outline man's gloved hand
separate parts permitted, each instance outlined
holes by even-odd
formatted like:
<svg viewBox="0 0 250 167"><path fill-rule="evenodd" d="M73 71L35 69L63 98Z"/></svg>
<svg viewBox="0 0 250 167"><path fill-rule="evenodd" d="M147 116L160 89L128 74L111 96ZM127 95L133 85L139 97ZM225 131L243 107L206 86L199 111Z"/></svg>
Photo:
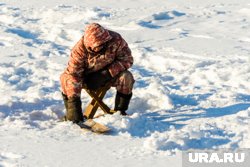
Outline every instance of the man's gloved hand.
<svg viewBox="0 0 250 167"><path fill-rule="evenodd" d="M107 83L112 79L112 77L108 70L107 69L103 69L105 70L102 70L95 72L89 74L85 76L85 82L87 86L88 89L92 90L96 90L101 87L105 85Z"/></svg>

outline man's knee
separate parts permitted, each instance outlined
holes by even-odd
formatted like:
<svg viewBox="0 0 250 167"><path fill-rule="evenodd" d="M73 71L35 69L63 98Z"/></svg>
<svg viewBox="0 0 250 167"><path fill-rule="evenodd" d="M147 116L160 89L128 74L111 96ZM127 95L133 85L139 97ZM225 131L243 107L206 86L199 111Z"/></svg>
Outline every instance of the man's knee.
<svg viewBox="0 0 250 167"><path fill-rule="evenodd" d="M113 86L116 86L117 91L124 94L130 94L132 93L133 85L135 81L133 76L131 72L129 71L125 71L121 73L117 79L115 85Z"/></svg>
<svg viewBox="0 0 250 167"><path fill-rule="evenodd" d="M79 82L75 80L75 78L70 75L69 75L65 73L64 73L62 74L61 74L60 78L61 88L63 93L69 97L80 96L82 87L80 83Z"/></svg>
<svg viewBox="0 0 250 167"><path fill-rule="evenodd" d="M121 80L125 83L123 84L129 85L133 85L135 81L133 76L131 72L127 70L123 72L122 73L120 76L120 80Z"/></svg>

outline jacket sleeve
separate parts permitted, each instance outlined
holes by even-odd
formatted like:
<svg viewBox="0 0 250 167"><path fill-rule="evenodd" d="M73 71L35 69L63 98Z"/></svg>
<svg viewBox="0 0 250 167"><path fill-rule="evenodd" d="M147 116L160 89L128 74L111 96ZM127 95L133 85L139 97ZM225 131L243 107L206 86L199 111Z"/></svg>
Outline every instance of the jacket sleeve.
<svg viewBox="0 0 250 167"><path fill-rule="evenodd" d="M80 82L83 78L84 70L85 72L86 60L86 53L83 42L83 38L81 38L76 44L73 48L71 52L68 64L66 71L66 73L72 76L75 80Z"/></svg>
<svg viewBox="0 0 250 167"><path fill-rule="evenodd" d="M115 58L113 62L108 68L109 71L112 76L113 78L121 72L126 70L131 67L133 63L133 59L130 48L129 49L128 45L125 40L121 38L120 46L118 48L116 53Z"/></svg>

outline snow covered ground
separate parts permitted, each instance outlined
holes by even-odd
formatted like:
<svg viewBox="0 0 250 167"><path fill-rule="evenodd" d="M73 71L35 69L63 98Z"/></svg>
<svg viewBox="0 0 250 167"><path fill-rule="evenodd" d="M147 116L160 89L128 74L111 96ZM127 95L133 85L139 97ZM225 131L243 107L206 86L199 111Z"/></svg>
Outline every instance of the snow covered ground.
<svg viewBox="0 0 250 167"><path fill-rule="evenodd" d="M192 0L176 0L167 2L148 0L104 0L100 2L96 0L87 1L75 0L45 0L41 1L31 0L21 0L17 1L0 0L0 143L0 166L6 167L13 166L110 166L181 166L181 151L192 149L241 148L250 148L249 118L250 108L250 2L246 0L212 0L208 1ZM78 127L68 122L60 123L56 120L65 113L60 93L59 76L66 66L70 50L83 33L84 27L91 22L97 22L110 29L119 32L127 41L132 50L135 61L132 71L136 79L134 94L129 111L130 117L122 117L118 114L98 118L97 121L109 126L113 131L110 135L96 135L89 132L82 132ZM111 88L104 101L113 108L115 90ZM83 91L82 97L83 107L87 105L90 99Z"/></svg>

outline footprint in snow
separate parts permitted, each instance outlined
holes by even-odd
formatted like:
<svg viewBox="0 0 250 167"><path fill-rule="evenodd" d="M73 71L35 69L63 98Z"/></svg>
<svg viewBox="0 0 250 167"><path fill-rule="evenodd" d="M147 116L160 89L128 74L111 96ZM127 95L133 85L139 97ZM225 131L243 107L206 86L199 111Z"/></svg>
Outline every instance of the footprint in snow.
<svg viewBox="0 0 250 167"><path fill-rule="evenodd" d="M36 39L38 36L38 34L30 32L30 31L19 28L10 28L6 30L6 32L18 35L19 36L26 39Z"/></svg>
<svg viewBox="0 0 250 167"><path fill-rule="evenodd" d="M167 12L163 12L157 13L152 15L154 20L170 20L175 18L173 17L180 17L185 15L185 13L180 12L173 10L175 11Z"/></svg>
<svg viewBox="0 0 250 167"><path fill-rule="evenodd" d="M25 156L18 154L17 154L10 152L0 152L0 166L2 167L17 166L18 166L19 163L17 162L21 161L19 160L25 158Z"/></svg>
<svg viewBox="0 0 250 167"><path fill-rule="evenodd" d="M1 41L0 43L0 47L7 47L14 46L12 44L6 41Z"/></svg>
<svg viewBox="0 0 250 167"><path fill-rule="evenodd" d="M163 24L178 17L180 17L186 15L185 13L173 10L174 11L169 11L156 13L143 20L138 21L138 25L142 26L143 27L154 29L158 29L163 27L163 25L161 24Z"/></svg>

